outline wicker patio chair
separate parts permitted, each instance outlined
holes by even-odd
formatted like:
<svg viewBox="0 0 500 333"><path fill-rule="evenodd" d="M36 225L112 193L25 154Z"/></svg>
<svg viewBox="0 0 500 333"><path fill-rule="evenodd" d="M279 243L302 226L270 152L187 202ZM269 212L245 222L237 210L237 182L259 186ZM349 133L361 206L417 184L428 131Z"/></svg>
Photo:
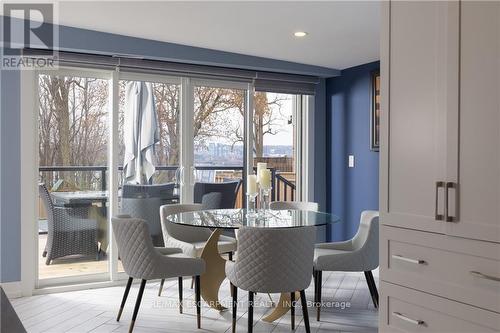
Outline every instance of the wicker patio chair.
<svg viewBox="0 0 500 333"><path fill-rule="evenodd" d="M47 213L47 218L48 230L46 246L43 255L46 259L46 264L49 265L53 259L77 254L84 255L94 255L99 261L98 243L97 239L98 231L97 221L88 218L89 214L89 206L79 207L62 207L54 206L51 198L45 184L39 184L39 193Z"/></svg>

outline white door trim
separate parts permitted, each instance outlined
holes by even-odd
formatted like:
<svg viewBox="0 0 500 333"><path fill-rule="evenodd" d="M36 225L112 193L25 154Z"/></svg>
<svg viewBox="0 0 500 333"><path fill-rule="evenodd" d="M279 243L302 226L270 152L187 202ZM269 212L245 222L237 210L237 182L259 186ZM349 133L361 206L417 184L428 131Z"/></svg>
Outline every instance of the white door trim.
<svg viewBox="0 0 500 333"><path fill-rule="evenodd" d="M37 211L38 175L38 128L37 124L38 116L37 112L38 108L37 89L36 84L37 72L30 70L22 70L20 75L21 81L20 140L20 174L21 210L20 214L21 220L21 237L20 241L21 257L21 296L31 296L36 285L38 274L37 263L38 241L37 233L35 232L36 226L34 222L38 217Z"/></svg>
<svg viewBox="0 0 500 333"><path fill-rule="evenodd" d="M315 140L314 135L315 131L314 126L314 113L315 97L311 95L303 95L302 122L302 160L301 169L302 175L301 180L302 190L302 200L311 202L315 201L314 192L314 169L315 165L314 160L314 155ZM320 209L324 211L326 207L320 207Z"/></svg>

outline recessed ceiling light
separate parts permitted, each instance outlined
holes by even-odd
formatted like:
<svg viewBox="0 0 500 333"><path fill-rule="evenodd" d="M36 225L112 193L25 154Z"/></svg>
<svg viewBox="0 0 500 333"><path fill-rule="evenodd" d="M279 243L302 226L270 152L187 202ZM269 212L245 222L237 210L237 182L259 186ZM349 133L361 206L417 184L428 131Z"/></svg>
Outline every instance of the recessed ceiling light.
<svg viewBox="0 0 500 333"><path fill-rule="evenodd" d="M298 31L294 33L294 36L297 37L304 37L308 35L308 33L303 31Z"/></svg>

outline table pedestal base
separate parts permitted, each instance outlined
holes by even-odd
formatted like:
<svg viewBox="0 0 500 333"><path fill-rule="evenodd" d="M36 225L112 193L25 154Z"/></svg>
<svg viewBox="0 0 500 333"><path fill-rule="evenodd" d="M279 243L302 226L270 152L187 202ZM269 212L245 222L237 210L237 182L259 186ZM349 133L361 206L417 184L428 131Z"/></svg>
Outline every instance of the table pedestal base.
<svg viewBox="0 0 500 333"><path fill-rule="evenodd" d="M206 272L200 276L201 288L201 296L211 307L220 311L228 310L224 308L218 298L218 295L220 287L225 278L225 260L221 257L218 251L218 242L221 231L220 229L216 229L212 234L206 244L201 254L201 258L205 260L206 266Z"/></svg>
<svg viewBox="0 0 500 333"><path fill-rule="evenodd" d="M291 303L291 297L290 293L281 293L280 298L278 302L271 313L268 315L262 318L262 320L268 322L272 322L280 318L286 314L290 309L292 304ZM300 294L299 292L295 292L295 299L296 301L300 299Z"/></svg>

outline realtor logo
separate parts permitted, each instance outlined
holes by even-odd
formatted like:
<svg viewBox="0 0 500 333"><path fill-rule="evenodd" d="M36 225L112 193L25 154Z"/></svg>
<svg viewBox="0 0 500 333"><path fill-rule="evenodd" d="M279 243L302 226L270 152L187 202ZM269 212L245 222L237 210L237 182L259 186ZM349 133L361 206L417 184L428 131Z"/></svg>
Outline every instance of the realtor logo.
<svg viewBox="0 0 500 333"><path fill-rule="evenodd" d="M57 35L55 29L57 26L54 21L54 4L50 3L3 3L3 42L2 69L15 69L49 67L54 67L54 51ZM20 50L30 48L30 58L24 56ZM43 58L36 58L35 55L43 55Z"/></svg>

